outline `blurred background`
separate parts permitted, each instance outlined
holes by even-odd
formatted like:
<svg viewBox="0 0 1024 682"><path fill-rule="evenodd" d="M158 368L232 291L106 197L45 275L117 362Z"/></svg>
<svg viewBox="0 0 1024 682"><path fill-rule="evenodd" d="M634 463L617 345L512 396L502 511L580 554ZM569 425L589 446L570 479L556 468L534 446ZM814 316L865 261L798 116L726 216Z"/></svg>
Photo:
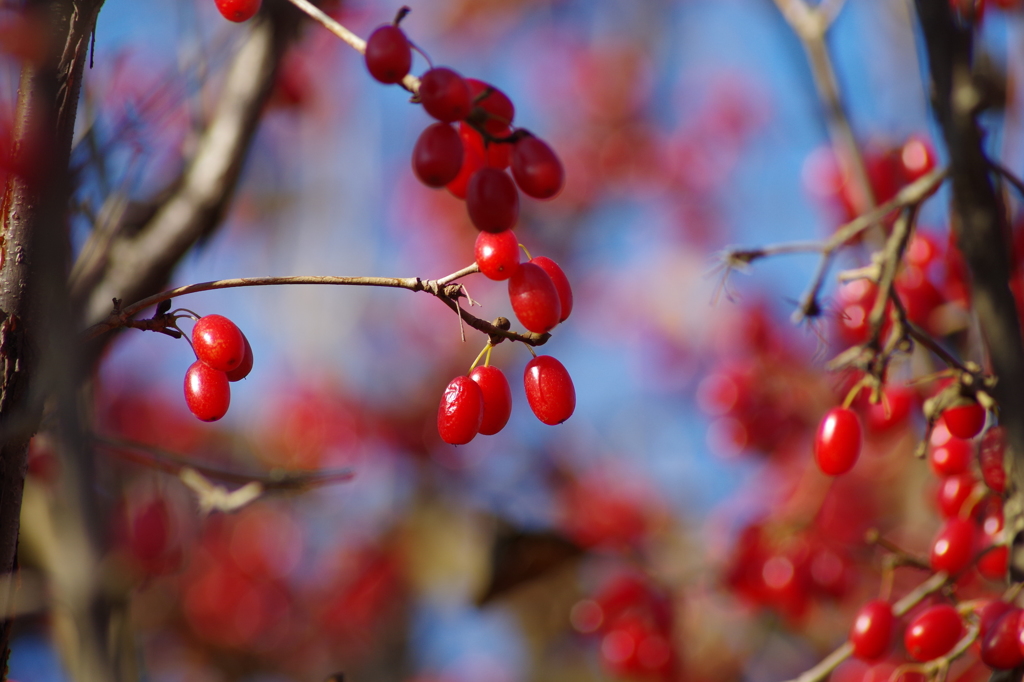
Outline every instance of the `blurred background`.
<svg viewBox="0 0 1024 682"><path fill-rule="evenodd" d="M107 567L130 588L129 624L140 679L195 682L323 680L340 671L349 680L444 682L637 679L772 680L803 671L845 638L852 609L878 591L882 562L862 540L865 529L879 526L919 552L938 525L934 475L911 455L922 428L917 404L927 387L900 388L906 411L877 415L862 463L834 486L810 468L813 427L851 384L824 371L824 363L859 333L849 331L854 294L838 291L831 271L820 318L795 328L788 319L818 264L814 255L779 256L723 281L718 255L724 247L822 239L851 216L805 51L774 3L763 0L434 0L414 1L401 27L434 62L493 84L515 101L516 123L548 141L566 165L566 189L550 202L524 198L517 236L533 255L548 255L565 268L577 306L540 352L558 357L574 379L578 402L572 419L551 428L530 413L520 381L530 354L521 344L501 343L491 356L513 384L513 417L503 432L453 448L436 434L436 409L446 383L467 371L487 339L470 329L462 343L456 316L431 296L396 290L309 286L235 289L187 296L175 305L231 317L252 343L256 368L233 390L230 413L214 425L196 421L182 399L182 376L194 358L186 341L128 330L110 346L94 383L95 431L226 468L270 472L351 468L353 480L296 493L270 493L235 513L200 515L193 493L174 476L101 451L99 492L111 510ZM357 53L311 21L285 57L224 223L179 264L174 285L233 277L310 274L439 278L472 263L475 233L460 199L418 183L409 165L413 144L430 119L404 90L374 82ZM79 126L104 149L106 172L96 173L79 143L82 203L115 189L141 199L173 179L248 27L223 21L211 0L106 0L97 27L94 68L87 71ZM910 3L864 0L844 6L827 39L848 114L880 200L908 181L906 145L923 143L942 162L922 80L921 47ZM1005 109L987 113L990 151L1013 170L1024 165L1016 79L1024 62L1022 15L991 9L978 32L985 51L1011 85ZM965 315L962 280L947 247L946 194L940 190L921 214L923 283L921 321ZM9 672L19 682L66 680L45 612L19 622ZM323 8L361 37L393 18L397 4L347 0ZM505 284L474 275L464 281L483 319L512 315ZM31 486L46 495L45 438L36 438ZM4 119L10 120L17 70L3 69ZM868 263L868 246L851 247L841 268ZM916 356L894 374L903 380L928 370ZM92 229L84 214L72 226L79 247ZM897 575L897 590L921 577ZM413 73L429 68L417 54Z"/></svg>

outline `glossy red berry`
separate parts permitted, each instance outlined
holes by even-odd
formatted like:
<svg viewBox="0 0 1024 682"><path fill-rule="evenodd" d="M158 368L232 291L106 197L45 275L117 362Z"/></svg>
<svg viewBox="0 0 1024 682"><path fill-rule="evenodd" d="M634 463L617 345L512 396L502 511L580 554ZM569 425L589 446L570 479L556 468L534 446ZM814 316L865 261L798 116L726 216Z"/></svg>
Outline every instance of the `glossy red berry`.
<svg viewBox="0 0 1024 682"><path fill-rule="evenodd" d="M944 571L952 575L959 574L972 564L977 550L978 538L978 529L973 521L956 518L950 518L945 523L934 540L931 551L930 560L931 567L936 571Z"/></svg>
<svg viewBox="0 0 1024 682"><path fill-rule="evenodd" d="M879 658L889 651L895 620L891 606L887 601L876 599L866 603L858 612L851 630L849 638L853 648L854 655L860 659L871 660Z"/></svg>
<svg viewBox="0 0 1024 682"><path fill-rule="evenodd" d="M226 413L230 404L230 386L226 374L222 371L215 370L205 363L198 360L190 366L185 375L184 388L186 403L192 413L200 420L210 422L221 419Z"/></svg>
<svg viewBox="0 0 1024 682"><path fill-rule="evenodd" d="M963 627L960 615L955 608L947 604L942 604L927 608L910 623L904 634L904 644L909 655L917 661L929 661L948 653L960 639Z"/></svg>
<svg viewBox="0 0 1024 682"><path fill-rule="evenodd" d="M512 174L516 183L523 192L529 196L540 199L548 199L558 195L564 184L564 170L558 156L544 141L532 136L520 138L513 146L511 165Z"/></svg>
<svg viewBox="0 0 1024 682"><path fill-rule="evenodd" d="M515 110L513 103L503 92L484 82L475 79L467 78L466 83L470 89L474 104L480 110L483 128L492 135L501 137L513 122Z"/></svg>
<svg viewBox="0 0 1024 682"><path fill-rule="evenodd" d="M457 445L465 444L471 441L479 431L483 416L484 403L480 387L468 376L462 375L452 380L444 391L438 410L438 430L442 440L450 444Z"/></svg>
<svg viewBox="0 0 1024 682"><path fill-rule="evenodd" d="M245 338L237 326L224 316L218 315L207 315L197 321L192 332L192 345L198 359L214 369L223 372L228 372L238 367L243 361L245 354Z"/></svg>
<svg viewBox="0 0 1024 682"><path fill-rule="evenodd" d="M477 383L480 388L483 399L483 416L478 432L483 435L493 435L502 430L507 423L511 412L511 392L509 384L505 376L501 370L492 366L479 366L471 371L470 378Z"/></svg>
<svg viewBox="0 0 1024 682"><path fill-rule="evenodd" d="M243 339L245 346L244 356L242 362L235 369L225 372L229 382L237 382L247 377L253 368L254 359L252 350L247 338L243 335Z"/></svg>
<svg viewBox="0 0 1024 682"><path fill-rule="evenodd" d="M981 645L980 656L983 663L989 667L998 670L1007 670L1012 669L1024 663L1024 655L1019 642L1022 610L1018 608L1009 608L987 631L981 639Z"/></svg>
<svg viewBox="0 0 1024 682"><path fill-rule="evenodd" d="M475 245L475 260L482 273L491 280L502 281L510 278L520 265L520 251L517 238L514 232L510 230L497 233L483 232L478 233Z"/></svg>
<svg viewBox="0 0 1024 682"><path fill-rule="evenodd" d="M944 423L940 421L932 432L929 460L934 471L940 476L948 476L963 473L968 470L973 454L973 449L971 443L963 439L953 437L948 431Z"/></svg>
<svg viewBox="0 0 1024 682"><path fill-rule="evenodd" d="M367 40L365 52L365 61L370 74L381 83L390 84L401 82L408 73L411 67L412 57L411 46L403 31L395 25L384 25L375 30Z"/></svg>
<svg viewBox="0 0 1024 682"><path fill-rule="evenodd" d="M478 230L490 232L500 232L514 227L519 217L519 201L518 192L513 181L507 173L494 168L485 167L478 170L469 181L466 192L466 205L471 220Z"/></svg>
<svg viewBox="0 0 1024 682"><path fill-rule="evenodd" d="M971 439L980 433L984 425L986 416L985 409L979 403L973 402L972 403L947 409L943 413L943 418L949 431L953 436L964 439Z"/></svg>
<svg viewBox="0 0 1024 682"><path fill-rule="evenodd" d="M563 270L552 259L542 256L534 258L530 261L538 266L546 272L551 278L557 291L561 308L560 322L566 320L569 316L572 310L573 304L573 296L570 284Z"/></svg>
<svg viewBox="0 0 1024 682"><path fill-rule="evenodd" d="M573 414L576 403L576 396L573 383L565 367L556 358L542 355L534 358L526 367L524 379L526 396L533 412L541 422L550 425L561 424Z"/></svg>
<svg viewBox="0 0 1024 682"><path fill-rule="evenodd" d="M970 498L977 482L973 474L969 472L944 477L940 482L937 498L940 511L944 517L950 518L959 516L964 505Z"/></svg>
<svg viewBox="0 0 1024 682"><path fill-rule="evenodd" d="M512 308L518 320L530 331L537 333L545 333L558 324L561 316L560 300L557 289L548 274L539 266L531 262L527 262L520 265L509 279L509 292Z"/></svg>
<svg viewBox="0 0 1024 682"><path fill-rule="evenodd" d="M845 407L835 407L828 411L821 421L815 440L814 452L818 465L824 473L834 476L845 473L853 467L859 456L861 448L862 432L860 421L855 412Z"/></svg>
<svg viewBox="0 0 1024 682"><path fill-rule="evenodd" d="M1002 494L1006 491L1007 483L1007 476L1004 459L1005 443L1005 433L1003 427L993 427L986 432L983 438L979 450L979 464L984 482L994 492Z"/></svg>
<svg viewBox="0 0 1024 682"><path fill-rule="evenodd" d="M421 77L419 95L422 105L427 113L440 121L448 123L464 119L470 112L472 108L472 100L469 87L461 76L453 70L445 67L438 67L429 70Z"/></svg>
<svg viewBox="0 0 1024 682"><path fill-rule="evenodd" d="M458 133L451 125L444 123L434 123L426 128L420 135L414 147L412 158L412 167L418 179L429 187L438 188L443 187L456 179L463 164L464 151L462 142Z"/></svg>
<svg viewBox="0 0 1024 682"><path fill-rule="evenodd" d="M253 17L259 11L261 4L261 0L216 0L216 5L221 14L227 19L234 22L243 22Z"/></svg>

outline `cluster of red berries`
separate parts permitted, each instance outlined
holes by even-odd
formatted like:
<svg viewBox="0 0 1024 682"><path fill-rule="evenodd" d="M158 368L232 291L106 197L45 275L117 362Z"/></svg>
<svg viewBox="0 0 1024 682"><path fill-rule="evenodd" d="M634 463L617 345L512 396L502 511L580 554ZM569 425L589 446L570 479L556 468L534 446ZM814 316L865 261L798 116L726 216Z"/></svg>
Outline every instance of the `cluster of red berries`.
<svg viewBox="0 0 1024 682"><path fill-rule="evenodd" d="M511 127L516 109L507 95L487 83L462 76L449 67L433 67L420 78L418 99L427 113L437 120L422 132L413 150L412 165L416 176L426 185L433 188L447 187L452 194L465 201L471 222L481 231L497 233L514 228L519 216L519 191L538 199L549 199L558 194L564 184L564 170L558 157L548 145L525 130ZM412 47L397 23L378 27L367 41L365 57L368 70L375 79L388 84L401 82L411 69ZM511 168L511 177L504 171Z"/></svg>
<svg viewBox="0 0 1024 682"><path fill-rule="evenodd" d="M612 674L625 677L661 680L670 679L677 667L672 642L672 608L670 598L644 577L633 573L624 573L615 577L592 599L582 600L574 605L571 614L572 625L581 633L600 636L600 658Z"/></svg>
<svg viewBox="0 0 1024 682"><path fill-rule="evenodd" d="M192 334L192 346L197 359L186 372L184 383L185 400L190 410L200 420L211 422L218 420L226 414L230 403L230 383L244 379L253 368L253 353L248 340L237 326L227 318L220 315L207 315L196 321Z"/></svg>
<svg viewBox="0 0 1024 682"><path fill-rule="evenodd" d="M511 393L509 384L501 369L486 365L473 368L468 375L458 376L449 383L442 396L438 412L438 430L442 440L449 444L458 445L469 443L477 434L492 435L497 433L506 425L511 413ZM532 411L545 424L554 425L566 421L575 410L576 398L574 386L566 368L554 357L541 355L533 358L526 367L524 378L525 392Z"/></svg>

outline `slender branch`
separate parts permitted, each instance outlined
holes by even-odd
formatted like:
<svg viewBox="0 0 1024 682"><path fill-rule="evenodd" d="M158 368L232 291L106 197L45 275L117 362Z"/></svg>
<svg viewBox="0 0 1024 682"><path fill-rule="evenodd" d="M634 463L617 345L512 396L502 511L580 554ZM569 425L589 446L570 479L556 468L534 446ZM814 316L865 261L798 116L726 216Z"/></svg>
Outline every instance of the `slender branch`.
<svg viewBox="0 0 1024 682"><path fill-rule="evenodd" d="M933 575L908 594L894 604L893 612L896 617L901 617L930 595L942 589L949 581L949 576L941 571ZM819 663L789 682L821 682L845 660L852 655L853 649L849 641L846 641Z"/></svg>
<svg viewBox="0 0 1024 682"><path fill-rule="evenodd" d="M356 474L349 468L296 472L274 471L268 473L235 471L209 465L154 446L126 439L100 435L94 435L93 442L98 446L126 460L177 475L187 468L197 471L208 478L228 483L241 484L258 483L266 490L289 491L303 491L318 487L352 480Z"/></svg>
<svg viewBox="0 0 1024 682"><path fill-rule="evenodd" d="M1002 175L1007 181L1011 183L1024 199L1024 182L1013 173L1010 169L998 162L990 159L989 162L993 169Z"/></svg>
<svg viewBox="0 0 1024 682"><path fill-rule="evenodd" d="M516 341L532 346L543 345L550 338L550 334L513 332L476 317L459 306L456 300L466 295L462 285L454 282L458 278L480 271L475 263L439 280L424 280L416 278L318 276L263 277L227 279L187 285L150 296L121 309L116 308L106 320L87 329L83 334L86 341L118 328L133 327L154 331L166 331L168 327L162 320L171 321L166 315L139 322L133 321L132 317L140 311L157 304L184 295L207 291L242 287L294 285L374 286L427 292L438 298L459 315L464 322L473 328L492 337Z"/></svg>
<svg viewBox="0 0 1024 682"><path fill-rule="evenodd" d="M361 54L365 54L366 42L362 39L307 0L288 0L307 15L319 23L351 47ZM420 82L418 78L410 74L402 80L401 85L406 89L414 94L418 94Z"/></svg>

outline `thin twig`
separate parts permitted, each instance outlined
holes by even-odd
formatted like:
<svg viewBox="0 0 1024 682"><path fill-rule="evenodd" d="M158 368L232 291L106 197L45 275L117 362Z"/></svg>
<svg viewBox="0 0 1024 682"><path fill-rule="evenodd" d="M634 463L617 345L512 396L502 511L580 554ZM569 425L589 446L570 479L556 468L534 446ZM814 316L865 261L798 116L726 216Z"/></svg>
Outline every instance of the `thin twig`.
<svg viewBox="0 0 1024 682"><path fill-rule="evenodd" d="M893 607L893 612L896 617L901 617L930 595L942 589L949 581L949 576L941 572L935 574L897 602ZM819 663L789 682L819 682L824 679L844 661L852 655L853 649L849 641L846 641Z"/></svg>
<svg viewBox="0 0 1024 682"><path fill-rule="evenodd" d="M1005 166L996 161L989 159L990 165L1008 181L1013 185L1018 192L1024 199L1024 182Z"/></svg>
<svg viewBox="0 0 1024 682"><path fill-rule="evenodd" d="M361 38L336 21L307 0L290 0L290 2L339 38L344 42L361 54L365 54L366 42ZM420 82L418 78L410 74L406 76L400 84L414 94L418 94Z"/></svg>
<svg viewBox="0 0 1024 682"><path fill-rule="evenodd" d="M349 481L356 476L351 468L296 472L274 471L267 473L234 471L210 465L161 448L131 440L109 436L96 435L92 438L95 444L127 460L179 476L184 469L191 469L199 472L208 478L228 483L245 485L253 482L258 483L266 490L287 491L303 491L322 486Z"/></svg>

